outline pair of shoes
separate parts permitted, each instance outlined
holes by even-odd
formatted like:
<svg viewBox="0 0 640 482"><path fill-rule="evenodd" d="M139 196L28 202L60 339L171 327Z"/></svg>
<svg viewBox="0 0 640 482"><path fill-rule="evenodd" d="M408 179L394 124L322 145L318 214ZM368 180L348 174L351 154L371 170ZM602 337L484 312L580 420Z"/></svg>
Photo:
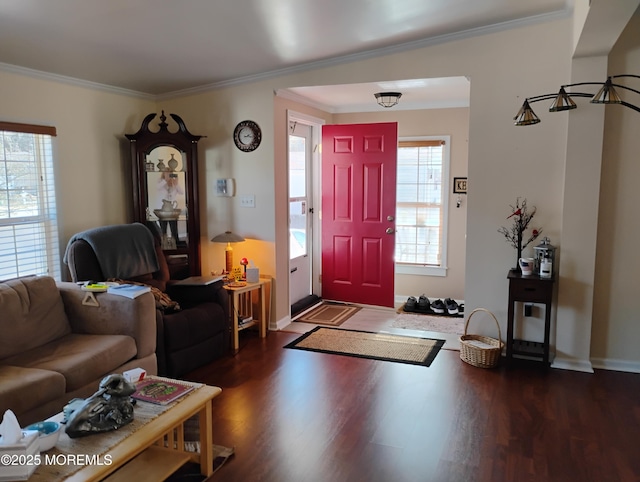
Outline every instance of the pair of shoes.
<svg viewBox="0 0 640 482"><path fill-rule="evenodd" d="M431 305L431 310L436 313L441 314L447 313L450 315L459 314L459 305L453 300L449 298L445 298L444 302L440 299L434 301Z"/></svg>
<svg viewBox="0 0 640 482"><path fill-rule="evenodd" d="M448 314L458 314L459 312L459 307L456 301L449 298L446 298L444 302L445 305L447 309Z"/></svg>

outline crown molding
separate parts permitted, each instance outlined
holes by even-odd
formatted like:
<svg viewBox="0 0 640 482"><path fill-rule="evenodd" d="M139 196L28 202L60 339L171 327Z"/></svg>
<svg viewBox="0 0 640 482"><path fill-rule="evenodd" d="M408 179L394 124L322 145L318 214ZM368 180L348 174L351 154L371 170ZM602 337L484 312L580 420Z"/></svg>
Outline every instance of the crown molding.
<svg viewBox="0 0 640 482"><path fill-rule="evenodd" d="M69 85L121 95L124 95L141 99L155 101L157 96L132 90L80 79L76 78L37 70L33 69L0 62L0 71L21 75L33 78L61 83Z"/></svg>

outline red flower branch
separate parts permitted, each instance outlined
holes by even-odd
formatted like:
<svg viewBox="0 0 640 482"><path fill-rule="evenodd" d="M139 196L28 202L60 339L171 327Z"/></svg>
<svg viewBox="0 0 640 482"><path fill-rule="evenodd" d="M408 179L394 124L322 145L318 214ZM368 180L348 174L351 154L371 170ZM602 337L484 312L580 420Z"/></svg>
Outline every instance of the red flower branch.
<svg viewBox="0 0 640 482"><path fill-rule="evenodd" d="M530 236L523 243L523 234L527 229L536 212L535 205L529 213L526 198L520 202L520 198L517 198L516 205L510 205L512 212L506 219L514 218L513 223L510 228L502 227L497 231L503 234L505 238L518 252L518 257L520 257L523 249L527 247L531 242L537 238L543 229L533 229Z"/></svg>

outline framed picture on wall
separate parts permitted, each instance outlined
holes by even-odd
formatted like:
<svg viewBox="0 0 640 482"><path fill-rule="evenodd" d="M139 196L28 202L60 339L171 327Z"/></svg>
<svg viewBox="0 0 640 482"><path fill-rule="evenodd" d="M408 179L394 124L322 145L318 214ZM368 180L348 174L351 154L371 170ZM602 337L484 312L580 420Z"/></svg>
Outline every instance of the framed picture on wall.
<svg viewBox="0 0 640 482"><path fill-rule="evenodd" d="M454 177L453 188L453 192L456 193L466 194L467 192L467 177Z"/></svg>

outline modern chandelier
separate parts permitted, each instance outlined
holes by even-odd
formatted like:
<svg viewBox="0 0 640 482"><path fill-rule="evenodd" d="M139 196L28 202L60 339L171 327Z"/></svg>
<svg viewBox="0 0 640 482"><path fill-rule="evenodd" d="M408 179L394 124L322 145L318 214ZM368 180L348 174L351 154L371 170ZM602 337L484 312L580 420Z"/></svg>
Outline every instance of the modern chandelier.
<svg viewBox="0 0 640 482"><path fill-rule="evenodd" d="M587 97L591 98L590 103L597 104L619 104L634 110L640 113L640 107L622 100L616 89L621 89L635 93L640 95L640 91L626 86L614 83L612 79L624 77L628 77L640 79L640 75L624 74L609 76L605 82L584 82L562 85L557 94L547 94L526 98L518 113L514 118L515 126L524 126L536 124L541 122L530 106L531 103L552 99L554 99L549 109L550 112L557 112L576 109L577 105L572 99L572 97ZM583 85L597 85L601 86L595 95L590 93L580 92L568 92L564 89Z"/></svg>

